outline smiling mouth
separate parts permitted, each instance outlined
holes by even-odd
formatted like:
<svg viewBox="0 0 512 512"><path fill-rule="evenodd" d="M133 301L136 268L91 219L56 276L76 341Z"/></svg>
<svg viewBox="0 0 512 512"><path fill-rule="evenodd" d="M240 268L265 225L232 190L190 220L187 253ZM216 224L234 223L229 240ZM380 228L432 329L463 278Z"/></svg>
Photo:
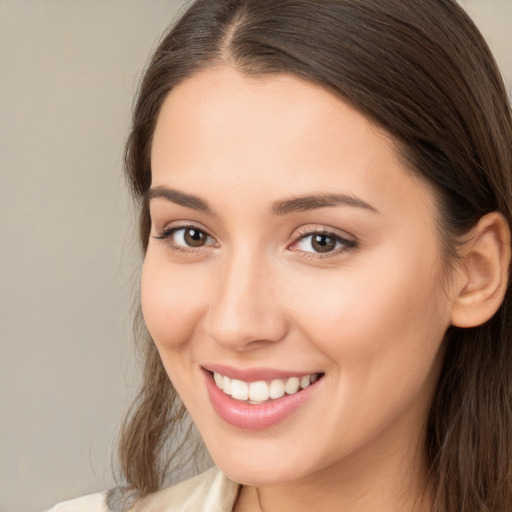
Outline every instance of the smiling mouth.
<svg viewBox="0 0 512 512"><path fill-rule="evenodd" d="M212 374L216 386L225 394L236 400L253 405L260 405L275 400L279 399L286 395L293 395L309 387L323 377L323 373L316 373L300 376L294 376L284 379L274 379L270 381L261 381L247 382L236 379L232 379L217 372L208 372Z"/></svg>

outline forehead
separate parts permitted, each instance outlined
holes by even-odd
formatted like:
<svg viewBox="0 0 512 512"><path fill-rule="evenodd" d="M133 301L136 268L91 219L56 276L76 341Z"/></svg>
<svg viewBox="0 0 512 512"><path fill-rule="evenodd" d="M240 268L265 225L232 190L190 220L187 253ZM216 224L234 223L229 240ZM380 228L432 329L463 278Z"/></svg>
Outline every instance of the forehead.
<svg viewBox="0 0 512 512"><path fill-rule="evenodd" d="M430 189L406 168L390 136L357 111L324 88L291 75L246 76L227 66L209 68L184 81L169 94L162 107L157 123L152 146L152 185L178 188L201 195L222 197L226 187L240 197L248 198L247 207L257 196L259 204L286 196L317 192L332 192L358 195L381 211L400 203L403 211L415 205L410 202L414 190L416 204L419 197L424 207L430 208L433 204Z"/></svg>

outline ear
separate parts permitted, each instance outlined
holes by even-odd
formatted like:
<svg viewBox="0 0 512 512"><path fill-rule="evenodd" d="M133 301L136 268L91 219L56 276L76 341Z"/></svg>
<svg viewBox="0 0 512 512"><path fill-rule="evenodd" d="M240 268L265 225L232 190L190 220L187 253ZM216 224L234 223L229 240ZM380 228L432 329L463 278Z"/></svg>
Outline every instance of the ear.
<svg viewBox="0 0 512 512"><path fill-rule="evenodd" d="M491 212L481 218L471 232L463 250L463 260L457 280L458 286L458 292L453 304L451 318L452 325L464 328L473 327L483 324L493 316L499 308L504 298L508 283L508 275L511 256L511 242L509 225L503 215L497 212Z"/></svg>

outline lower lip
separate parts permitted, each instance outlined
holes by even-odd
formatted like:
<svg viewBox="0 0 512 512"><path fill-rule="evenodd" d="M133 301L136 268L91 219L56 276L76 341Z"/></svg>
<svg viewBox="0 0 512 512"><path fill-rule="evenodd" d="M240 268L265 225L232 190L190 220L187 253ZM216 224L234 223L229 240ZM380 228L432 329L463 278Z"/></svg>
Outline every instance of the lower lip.
<svg viewBox="0 0 512 512"><path fill-rule="evenodd" d="M235 400L217 387L210 372L204 371L207 389L210 399L215 410L220 417L229 424L240 429L251 430L260 430L268 428L278 424L294 413L314 393L319 381L296 393L291 395L286 395L281 398L268 401L262 404L254 405L248 404L242 401Z"/></svg>

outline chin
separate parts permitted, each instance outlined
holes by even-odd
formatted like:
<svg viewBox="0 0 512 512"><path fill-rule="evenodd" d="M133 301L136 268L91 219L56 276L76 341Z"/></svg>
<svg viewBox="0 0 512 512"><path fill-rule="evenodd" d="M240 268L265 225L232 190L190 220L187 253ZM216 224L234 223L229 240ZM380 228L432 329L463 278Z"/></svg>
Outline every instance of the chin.
<svg viewBox="0 0 512 512"><path fill-rule="evenodd" d="M226 463L222 462L217 465L226 476L232 480L243 485L258 486L264 486L284 484L297 479L298 475L295 468L285 467L277 467L274 465L267 465L263 466L251 464L249 460L247 463Z"/></svg>
<svg viewBox="0 0 512 512"><path fill-rule="evenodd" d="M240 484L256 486L284 484L299 478L308 472L304 462L304 453L290 453L289 447L280 450L272 443L268 446L262 446L262 443L256 443L252 446L244 448L239 446L227 447L218 444L214 447L207 446L214 462L228 478Z"/></svg>

